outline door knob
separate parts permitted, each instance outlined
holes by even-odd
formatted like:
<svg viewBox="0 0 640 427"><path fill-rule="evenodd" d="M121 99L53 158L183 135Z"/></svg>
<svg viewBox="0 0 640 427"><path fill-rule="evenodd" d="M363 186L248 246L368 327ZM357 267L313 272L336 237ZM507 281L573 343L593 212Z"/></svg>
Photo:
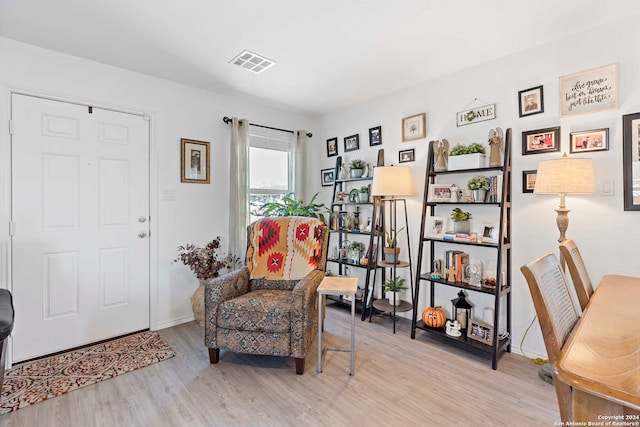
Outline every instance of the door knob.
<svg viewBox="0 0 640 427"><path fill-rule="evenodd" d="M141 238L145 238L147 235L147 233L143 231L142 231L138 233L138 237Z"/></svg>
<svg viewBox="0 0 640 427"><path fill-rule="evenodd" d="M142 215L138 217L138 222L143 223L146 221L146 216Z"/></svg>

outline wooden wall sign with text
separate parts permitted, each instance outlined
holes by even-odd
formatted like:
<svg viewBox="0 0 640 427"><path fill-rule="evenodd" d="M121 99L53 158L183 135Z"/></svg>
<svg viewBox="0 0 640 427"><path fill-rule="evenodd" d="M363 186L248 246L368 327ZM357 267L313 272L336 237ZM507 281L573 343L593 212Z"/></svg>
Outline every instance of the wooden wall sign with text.
<svg viewBox="0 0 640 427"><path fill-rule="evenodd" d="M457 113L456 119L456 123L458 127L478 122L489 120L496 119L496 104L490 104L478 107L467 110L462 111Z"/></svg>

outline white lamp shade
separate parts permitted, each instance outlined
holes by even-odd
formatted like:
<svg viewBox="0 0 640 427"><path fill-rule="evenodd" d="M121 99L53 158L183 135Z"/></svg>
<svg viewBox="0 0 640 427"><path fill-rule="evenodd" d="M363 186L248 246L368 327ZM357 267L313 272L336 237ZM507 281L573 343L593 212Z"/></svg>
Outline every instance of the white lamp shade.
<svg viewBox="0 0 640 427"><path fill-rule="evenodd" d="M565 154L560 159L550 160L540 162L537 169L534 193L552 193L556 194L569 193L593 193L595 189L595 185L593 164L591 159L575 158L570 158Z"/></svg>
<svg viewBox="0 0 640 427"><path fill-rule="evenodd" d="M374 172L372 186L372 196L394 196L398 197L405 196L412 196L415 191L410 167L392 166L380 166L374 168Z"/></svg>

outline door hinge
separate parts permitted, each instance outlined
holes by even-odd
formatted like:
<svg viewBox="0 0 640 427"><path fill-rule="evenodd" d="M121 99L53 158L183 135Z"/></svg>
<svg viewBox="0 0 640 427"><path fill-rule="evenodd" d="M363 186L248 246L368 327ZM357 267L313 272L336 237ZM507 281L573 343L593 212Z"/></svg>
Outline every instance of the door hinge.
<svg viewBox="0 0 640 427"><path fill-rule="evenodd" d="M93 112L93 108L92 106L88 106L88 114L92 114Z"/></svg>
<svg viewBox="0 0 640 427"><path fill-rule="evenodd" d="M16 224L14 221L10 221L9 224L9 234L11 237L15 236L16 232Z"/></svg>
<svg viewBox="0 0 640 427"><path fill-rule="evenodd" d="M9 120L9 134L12 135L13 135L13 121L11 120Z"/></svg>

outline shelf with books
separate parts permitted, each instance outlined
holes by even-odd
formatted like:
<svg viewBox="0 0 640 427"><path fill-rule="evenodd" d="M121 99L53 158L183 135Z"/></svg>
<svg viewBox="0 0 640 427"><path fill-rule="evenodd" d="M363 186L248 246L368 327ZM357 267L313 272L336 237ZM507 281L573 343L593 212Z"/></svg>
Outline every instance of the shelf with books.
<svg viewBox="0 0 640 427"><path fill-rule="evenodd" d="M511 128L505 132L503 160L499 166L458 170L435 170L436 147L443 147L440 141L431 141L429 146L423 203L419 251L417 259L415 295L411 337L415 339L416 329L429 332L429 336L439 337L443 342L452 343L471 351L479 349L491 360L492 368L497 369L498 358L502 353L511 351L511 250ZM436 296L441 286L455 287L469 292L469 296L475 293L492 296L493 329L504 333L482 343L464 336L457 338L449 337L444 331L425 327L423 323L418 321L417 310L419 303L418 298L421 282L429 285L429 306L436 307ZM459 221L451 212L443 214L444 209L451 209L452 205L464 205L470 218L471 212L495 219L489 223L476 223L481 228L476 233L466 232L446 232L446 226L449 216ZM469 189L466 194L455 185L471 178L486 176L489 186L488 194L477 202L470 200ZM477 259L471 264L464 251L465 247ZM466 265L475 266L474 270L467 271ZM496 251L487 256L489 248ZM505 304L504 317L500 307ZM439 265L442 271L432 271ZM482 286L488 283L494 286Z"/></svg>

